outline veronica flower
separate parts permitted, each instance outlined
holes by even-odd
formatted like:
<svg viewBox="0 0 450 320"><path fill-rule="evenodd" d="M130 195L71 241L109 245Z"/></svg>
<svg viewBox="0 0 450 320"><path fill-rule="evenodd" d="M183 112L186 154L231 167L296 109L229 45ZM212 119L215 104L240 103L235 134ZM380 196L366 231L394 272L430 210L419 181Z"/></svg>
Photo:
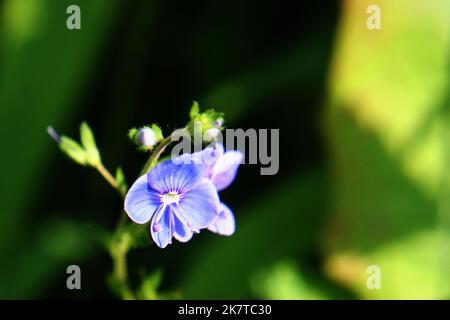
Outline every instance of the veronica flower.
<svg viewBox="0 0 450 320"><path fill-rule="evenodd" d="M209 147L200 152L194 153L193 155L194 163L204 163L206 167L205 175L213 184L218 192L228 187L234 180L239 166L243 159L243 154L239 151L225 151L223 145L220 143L216 143L214 148ZM230 235L234 233L235 229L235 218L230 208L221 202L218 208L218 218L207 228L211 231L223 235Z"/></svg>
<svg viewBox="0 0 450 320"><path fill-rule="evenodd" d="M168 160L159 164L147 174L137 179L128 192L125 199L125 210L130 218L136 223L143 224L151 220L150 228L152 238L159 247L164 248L172 242L172 237L182 242L190 241L193 233L208 227L217 219L217 209L219 205L219 200L216 189L211 181L205 177L205 165L190 164L182 159L187 156L181 155L181 159Z"/></svg>

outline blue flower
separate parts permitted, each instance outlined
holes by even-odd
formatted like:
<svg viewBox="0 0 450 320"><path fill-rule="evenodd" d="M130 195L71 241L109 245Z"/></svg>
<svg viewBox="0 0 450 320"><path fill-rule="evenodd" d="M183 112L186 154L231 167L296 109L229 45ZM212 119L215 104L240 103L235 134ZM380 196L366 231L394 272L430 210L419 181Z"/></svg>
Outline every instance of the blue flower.
<svg viewBox="0 0 450 320"><path fill-rule="evenodd" d="M200 152L195 153L192 155L195 163L203 163L206 167L204 176L210 180L218 191L220 191L228 187L234 180L239 166L243 159L243 154L239 151L225 151L223 145L220 143L216 143L214 148L209 147ZM218 208L218 217L207 229L211 231L223 235L230 235L234 233L235 229L235 218L230 208L221 202Z"/></svg>
<svg viewBox="0 0 450 320"><path fill-rule="evenodd" d="M206 178L205 165L188 163L191 161L184 161L192 155L181 155L178 159L168 160L158 165L147 174L141 177L132 185L125 198L125 210L130 218L136 223L143 224L151 220L150 226L152 238L159 247L164 248L172 242L172 236L183 243L192 239L193 232L197 232L201 229L209 227L218 219L219 200L217 191L210 179Z"/></svg>

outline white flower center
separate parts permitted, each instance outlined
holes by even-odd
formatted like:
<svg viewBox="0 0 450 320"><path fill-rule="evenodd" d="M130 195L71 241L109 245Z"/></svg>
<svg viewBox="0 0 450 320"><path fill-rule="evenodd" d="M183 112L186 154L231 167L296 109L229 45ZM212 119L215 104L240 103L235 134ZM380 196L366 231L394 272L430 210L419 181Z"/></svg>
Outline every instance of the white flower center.
<svg viewBox="0 0 450 320"><path fill-rule="evenodd" d="M176 192L168 192L162 196L162 202L166 205L174 203L178 203L180 199L180 197L178 193Z"/></svg>

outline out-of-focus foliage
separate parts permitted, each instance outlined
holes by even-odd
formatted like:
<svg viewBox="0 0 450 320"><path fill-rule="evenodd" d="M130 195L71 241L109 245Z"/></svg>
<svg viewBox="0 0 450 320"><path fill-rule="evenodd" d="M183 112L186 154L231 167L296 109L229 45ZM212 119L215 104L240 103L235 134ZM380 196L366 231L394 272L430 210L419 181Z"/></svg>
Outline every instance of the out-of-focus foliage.
<svg viewBox="0 0 450 320"><path fill-rule="evenodd" d="M302 269L295 263L293 261L285 260L277 263L267 270L262 271L253 277L252 286L255 296L262 299L283 300L318 300L329 299L326 293L320 291L315 283L316 279Z"/></svg>
<svg viewBox="0 0 450 320"><path fill-rule="evenodd" d="M333 216L325 233L324 247L328 258L326 267L330 275L355 290L364 298L446 298L450 293L449 265L450 245L449 207L445 204L450 195L449 184L449 103L448 99L450 28L450 4L446 1L375 1L381 9L382 30L368 30L360 13L373 1L352 0L344 2L342 19L337 39L330 80L330 99L325 122L330 149L330 162L334 186ZM366 286L367 265L380 265L382 274L382 290L368 290Z"/></svg>
<svg viewBox="0 0 450 320"><path fill-rule="evenodd" d="M47 171L42 169L48 157L48 150L55 147L44 130L49 123L59 126L67 122L66 118L74 114L75 103L89 76L93 64L98 57L97 52L104 40L104 35L110 26L117 7L117 1L102 0L96 1L76 1L88 14L83 17L83 25L89 32L71 32L65 27L66 9L74 1L32 0L6 0L1 2L0 15L0 118L2 122L0 129L0 144L2 149L0 191L2 202L0 221L0 250L3 262L0 267L0 297L19 298L31 297L41 289L37 285L38 281L47 285L43 279L53 270L52 263L41 255L42 251L30 244L38 245L34 239L40 228L48 229L44 223L31 228L30 222L39 221L39 216L30 216L27 206L35 201L41 179L46 179ZM64 251L66 259L70 257L71 246L64 247L66 234L62 234L61 238L56 240ZM72 246L80 246L88 238L80 236L70 239L81 243Z"/></svg>

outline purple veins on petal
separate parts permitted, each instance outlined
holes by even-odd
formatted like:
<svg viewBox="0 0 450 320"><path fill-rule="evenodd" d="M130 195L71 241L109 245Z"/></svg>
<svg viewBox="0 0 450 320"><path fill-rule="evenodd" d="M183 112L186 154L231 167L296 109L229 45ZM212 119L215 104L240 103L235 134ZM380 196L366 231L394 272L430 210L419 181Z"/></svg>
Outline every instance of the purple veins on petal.
<svg viewBox="0 0 450 320"><path fill-rule="evenodd" d="M181 221L175 213L174 215L174 236L177 240L181 242L185 242L189 241L192 237L194 232L190 227L183 223Z"/></svg>
<svg viewBox="0 0 450 320"><path fill-rule="evenodd" d="M217 191L209 179L204 177L205 173L204 165L181 162L177 165L172 159L158 165L149 173L137 179L128 192L125 199L125 210L132 220L142 224L152 219L150 229L152 238L159 247L164 248L171 243L173 237L182 242L190 240L194 232L211 225L217 217L217 210L219 203Z"/></svg>
<svg viewBox="0 0 450 320"><path fill-rule="evenodd" d="M219 200L217 192L214 186L208 179L204 178L196 187L185 194L182 200L179 204L179 214L182 219L186 220L189 226L194 229L200 229L208 227L215 219L217 210L219 204Z"/></svg>
<svg viewBox="0 0 450 320"><path fill-rule="evenodd" d="M170 206L166 206L160 209L162 213L160 217L155 216L151 223L151 232L152 238L157 245L161 248L165 248L169 243L170 245L172 241L173 231L173 213Z"/></svg>
<svg viewBox="0 0 450 320"><path fill-rule="evenodd" d="M161 193L164 193L172 191L177 191L182 192L192 188L201 181L204 175L204 166L200 164L185 163L184 161L180 163L174 163L178 160L174 159L175 160L168 160L158 165L148 173L148 183L150 187Z"/></svg>
<svg viewBox="0 0 450 320"><path fill-rule="evenodd" d="M160 205L159 194L155 189L149 188L148 183L148 178L146 174L137 179L128 192L125 198L125 203L124 208L130 218L135 222L141 224L147 223L151 218Z"/></svg>

